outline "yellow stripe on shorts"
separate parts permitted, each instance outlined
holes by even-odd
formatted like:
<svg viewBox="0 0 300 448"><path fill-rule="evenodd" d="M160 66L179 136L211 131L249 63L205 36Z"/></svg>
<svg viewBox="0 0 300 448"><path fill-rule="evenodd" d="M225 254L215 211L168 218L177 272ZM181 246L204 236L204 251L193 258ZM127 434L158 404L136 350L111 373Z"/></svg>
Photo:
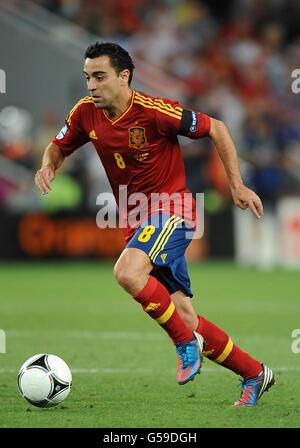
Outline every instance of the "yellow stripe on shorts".
<svg viewBox="0 0 300 448"><path fill-rule="evenodd" d="M152 247L149 253L150 260L151 258L152 260L152 256L156 248L160 242L164 234L168 229L169 224L177 217L174 215L172 215L165 223L163 227L163 228L159 234Z"/></svg>
<svg viewBox="0 0 300 448"><path fill-rule="evenodd" d="M163 251L169 239L173 233L175 231L178 224L184 221L184 219L178 217L178 219L173 221L170 226L169 231L165 233L159 245L155 251L155 252L153 255L153 261L154 263L156 259L160 252Z"/></svg>

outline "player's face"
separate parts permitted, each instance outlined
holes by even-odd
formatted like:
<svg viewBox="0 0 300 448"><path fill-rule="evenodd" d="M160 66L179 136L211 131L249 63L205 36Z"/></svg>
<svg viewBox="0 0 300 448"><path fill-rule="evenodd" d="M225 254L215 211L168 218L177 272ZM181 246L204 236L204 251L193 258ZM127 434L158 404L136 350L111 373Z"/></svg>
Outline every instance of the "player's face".
<svg viewBox="0 0 300 448"><path fill-rule="evenodd" d="M124 70L118 75L115 68L111 66L110 60L108 56L101 56L94 59L86 58L84 65L84 72L87 82L87 87L94 102L96 108L108 108L112 106L120 96L124 87L128 87L129 70Z"/></svg>

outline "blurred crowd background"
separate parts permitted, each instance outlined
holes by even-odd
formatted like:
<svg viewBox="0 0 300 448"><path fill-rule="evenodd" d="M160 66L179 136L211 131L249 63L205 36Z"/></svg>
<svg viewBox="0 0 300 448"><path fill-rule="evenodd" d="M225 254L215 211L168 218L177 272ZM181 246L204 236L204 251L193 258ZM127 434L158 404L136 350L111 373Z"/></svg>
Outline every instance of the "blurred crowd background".
<svg viewBox="0 0 300 448"><path fill-rule="evenodd" d="M5 70L7 77L6 94L0 94L0 203L4 235L16 234L22 249L13 253L34 256L78 255L95 256L115 255L121 247L121 240L112 235L110 241L118 242L99 252L84 249L87 227L72 236L83 242L66 253L61 250L65 243L57 242L53 245L43 242L42 225L49 228L55 236L58 224L50 225L50 219L64 219L60 227L61 239L67 238L70 220L76 218L76 226L88 219L90 229L97 210L96 195L109 189L103 170L93 150L78 151L66 164L56 181L56 188L46 199L41 197L33 184L33 172L39 168L45 146L59 131L70 108L86 93L82 71L83 52L86 46L96 40L117 42L130 52L136 64L133 88L160 96L178 99L187 107L204 112L226 122L237 146L244 181L262 197L266 211L264 221L257 223L250 213L234 210L224 171L209 139L192 141L182 138L182 151L185 162L188 186L193 193L205 192L205 238L193 245L188 257L195 260L210 257L231 257L242 263L268 268L281 264L300 266L300 95L292 91L292 72L300 66L300 2L296 0L157 0L46 0L37 1L2 0L0 4L0 28L7 38L1 41L1 56L0 68ZM11 250L5 249L2 254L9 256Z"/></svg>

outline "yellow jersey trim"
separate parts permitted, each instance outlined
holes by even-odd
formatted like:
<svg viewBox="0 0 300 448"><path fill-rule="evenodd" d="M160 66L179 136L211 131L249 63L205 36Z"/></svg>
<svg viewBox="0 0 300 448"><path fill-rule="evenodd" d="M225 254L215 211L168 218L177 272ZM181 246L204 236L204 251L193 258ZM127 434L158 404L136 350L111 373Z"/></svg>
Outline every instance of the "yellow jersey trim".
<svg viewBox="0 0 300 448"><path fill-rule="evenodd" d="M129 112L132 107L134 101L135 95L136 92L133 89L132 93L131 100L129 105L125 111L124 111L122 115L116 119L115 120L111 120L104 109L103 108L103 113L105 116L111 123L113 125L119 121Z"/></svg>
<svg viewBox="0 0 300 448"><path fill-rule="evenodd" d="M159 111L165 114L166 115L170 116L179 120L181 120L181 114L180 116L175 114L176 113L171 113L166 110L163 109L156 105L152 105L142 102L143 101L136 98L134 102L134 103L139 104L145 107L145 108L154 109Z"/></svg>
<svg viewBox="0 0 300 448"><path fill-rule="evenodd" d="M136 92L136 96L141 100L143 100L151 104L157 104L157 105L170 111L170 112L182 114L183 108L179 106L175 106L175 107L168 103L165 103L162 99L156 98L154 99L146 97L142 95L138 92Z"/></svg>
<svg viewBox="0 0 300 448"><path fill-rule="evenodd" d="M74 113L81 104L86 103L93 103L91 97L87 96L78 101L75 105L71 110L68 115L67 120L67 122L70 126L71 120L71 118Z"/></svg>

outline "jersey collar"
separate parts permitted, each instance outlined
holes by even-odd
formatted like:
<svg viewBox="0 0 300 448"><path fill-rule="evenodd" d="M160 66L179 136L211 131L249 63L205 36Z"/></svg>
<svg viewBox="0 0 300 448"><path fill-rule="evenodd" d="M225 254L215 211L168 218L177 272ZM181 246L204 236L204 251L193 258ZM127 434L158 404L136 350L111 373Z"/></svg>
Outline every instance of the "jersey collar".
<svg viewBox="0 0 300 448"><path fill-rule="evenodd" d="M109 122L113 125L119 121L129 112L132 107L134 100L135 95L135 91L133 89L132 91L131 100L129 105L125 111L116 119L115 120L111 120L104 109L102 110L104 115Z"/></svg>

